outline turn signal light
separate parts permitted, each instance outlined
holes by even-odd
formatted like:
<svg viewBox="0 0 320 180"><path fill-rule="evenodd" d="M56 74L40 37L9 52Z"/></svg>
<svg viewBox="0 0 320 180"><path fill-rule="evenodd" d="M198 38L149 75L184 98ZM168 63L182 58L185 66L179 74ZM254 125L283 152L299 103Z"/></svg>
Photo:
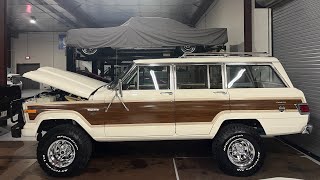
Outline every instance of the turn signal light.
<svg viewBox="0 0 320 180"><path fill-rule="evenodd" d="M37 113L37 110L36 110L26 109L28 110L24 110L24 112L29 114L33 114Z"/></svg>
<svg viewBox="0 0 320 180"><path fill-rule="evenodd" d="M297 104L297 107L301 115L309 114L310 112L308 104Z"/></svg>

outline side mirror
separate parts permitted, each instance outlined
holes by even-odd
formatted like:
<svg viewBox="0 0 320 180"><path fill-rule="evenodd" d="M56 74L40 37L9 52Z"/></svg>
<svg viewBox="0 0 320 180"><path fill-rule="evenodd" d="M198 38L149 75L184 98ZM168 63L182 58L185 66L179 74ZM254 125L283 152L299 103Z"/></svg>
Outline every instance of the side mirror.
<svg viewBox="0 0 320 180"><path fill-rule="evenodd" d="M123 97L122 88L122 81L123 80L119 79L118 86L119 92L121 97Z"/></svg>

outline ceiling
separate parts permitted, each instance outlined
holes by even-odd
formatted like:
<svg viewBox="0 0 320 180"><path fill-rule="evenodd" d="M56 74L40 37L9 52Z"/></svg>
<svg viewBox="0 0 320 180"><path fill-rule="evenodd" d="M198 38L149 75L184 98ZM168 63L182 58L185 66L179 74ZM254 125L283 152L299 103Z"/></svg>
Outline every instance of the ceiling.
<svg viewBox="0 0 320 180"><path fill-rule="evenodd" d="M215 0L7 0L8 4L7 15L9 27L12 31L20 32L45 31L66 31L73 28L96 27L109 27L121 25L131 17L139 16L140 17L164 17L173 19L192 26L194 25L208 8ZM37 23L32 25L29 21L32 17L36 17Z"/></svg>
<svg viewBox="0 0 320 180"><path fill-rule="evenodd" d="M273 7L271 8L275 7L280 4L285 3L289 1L292 1L290 0L256 0L256 7Z"/></svg>

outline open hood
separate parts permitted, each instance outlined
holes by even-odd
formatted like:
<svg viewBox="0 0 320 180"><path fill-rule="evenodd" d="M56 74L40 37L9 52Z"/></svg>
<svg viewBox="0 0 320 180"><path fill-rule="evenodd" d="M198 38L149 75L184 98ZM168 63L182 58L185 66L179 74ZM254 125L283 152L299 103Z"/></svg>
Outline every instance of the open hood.
<svg viewBox="0 0 320 180"><path fill-rule="evenodd" d="M53 87L64 91L81 97L86 98L88 99L93 92L99 88L107 84L107 83L100 81L81 75L75 73L62 70L50 67L42 67L38 69L37 70L28 72L24 74L23 73L23 77L30 79L37 82L46 84Z"/></svg>

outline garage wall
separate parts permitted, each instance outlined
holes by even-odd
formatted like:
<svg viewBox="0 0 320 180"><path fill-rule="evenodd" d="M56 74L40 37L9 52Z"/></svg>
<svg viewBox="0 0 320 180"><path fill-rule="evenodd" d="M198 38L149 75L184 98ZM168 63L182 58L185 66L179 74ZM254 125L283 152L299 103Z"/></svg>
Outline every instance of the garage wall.
<svg viewBox="0 0 320 180"><path fill-rule="evenodd" d="M243 46L244 40L244 4L243 0L216 0L208 9L196 24L196 27L201 28L228 28L228 35L229 41L227 45L227 50L244 52L244 44Z"/></svg>
<svg viewBox="0 0 320 180"><path fill-rule="evenodd" d="M59 43L58 36L63 33L51 32L36 32L32 33L20 33L18 38L12 38L11 40L12 44L11 45L12 49L11 56L12 65L11 69L15 74L16 70L16 64L31 63L40 63L41 67L45 66L49 66L65 70L66 68L66 61L65 50L60 50L58 47L58 41ZM31 58L29 61L24 58L29 55Z"/></svg>
<svg viewBox="0 0 320 180"><path fill-rule="evenodd" d="M255 52L266 52L271 55L272 55L272 25L271 9L267 8L255 8L253 12L253 31L252 51Z"/></svg>
<svg viewBox="0 0 320 180"><path fill-rule="evenodd" d="M283 64L293 82L294 86L302 90L305 94L311 110L311 123L315 126L314 131L311 135L296 135L287 137L288 140L297 145L319 156L320 156L320 87L320 38L319 34L320 20L320 0L294 0L284 5L273 9L273 46L274 56L278 58Z"/></svg>

